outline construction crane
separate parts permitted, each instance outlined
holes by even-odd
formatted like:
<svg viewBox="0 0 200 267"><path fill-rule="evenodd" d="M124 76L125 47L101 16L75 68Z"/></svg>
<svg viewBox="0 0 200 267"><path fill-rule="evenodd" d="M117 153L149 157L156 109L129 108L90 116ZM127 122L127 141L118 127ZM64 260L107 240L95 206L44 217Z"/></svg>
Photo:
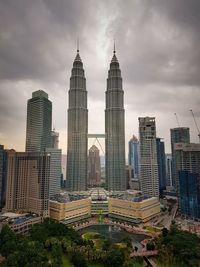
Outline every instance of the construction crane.
<svg viewBox="0 0 200 267"><path fill-rule="evenodd" d="M177 113L174 113L178 126L179 128L180 126L180 124L178 118Z"/></svg>
<svg viewBox="0 0 200 267"><path fill-rule="evenodd" d="M192 115L196 128L198 133L199 141L200 143L200 130L198 126L197 122L192 109L190 111Z"/></svg>

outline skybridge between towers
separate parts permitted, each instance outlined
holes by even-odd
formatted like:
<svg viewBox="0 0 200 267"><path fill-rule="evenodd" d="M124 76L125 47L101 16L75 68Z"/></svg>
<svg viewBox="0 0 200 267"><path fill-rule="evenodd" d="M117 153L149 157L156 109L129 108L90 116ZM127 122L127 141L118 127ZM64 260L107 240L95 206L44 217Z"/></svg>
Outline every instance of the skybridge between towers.
<svg viewBox="0 0 200 267"><path fill-rule="evenodd" d="M105 134L100 134L96 133L98 134L95 133L93 134L88 134L88 138L105 138Z"/></svg>

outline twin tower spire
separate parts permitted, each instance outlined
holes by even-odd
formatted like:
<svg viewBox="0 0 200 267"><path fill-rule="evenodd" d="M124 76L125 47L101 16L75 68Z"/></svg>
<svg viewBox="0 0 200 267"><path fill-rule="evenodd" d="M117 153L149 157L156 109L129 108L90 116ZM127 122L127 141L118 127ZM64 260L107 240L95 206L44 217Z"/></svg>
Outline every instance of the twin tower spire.
<svg viewBox="0 0 200 267"><path fill-rule="evenodd" d="M87 190L87 186L88 168L87 164L88 152L88 118L87 99L86 80L82 61L79 52L79 46L77 41L77 52L71 73L68 106L68 137L67 160L67 189L70 191L83 191ZM124 94L122 84L121 70L116 56L115 45L114 46L113 55L108 72L106 95L105 124L105 160L106 168L105 172L106 180L106 188L110 191L122 191L126 190L125 158L125 145L124 108Z"/></svg>

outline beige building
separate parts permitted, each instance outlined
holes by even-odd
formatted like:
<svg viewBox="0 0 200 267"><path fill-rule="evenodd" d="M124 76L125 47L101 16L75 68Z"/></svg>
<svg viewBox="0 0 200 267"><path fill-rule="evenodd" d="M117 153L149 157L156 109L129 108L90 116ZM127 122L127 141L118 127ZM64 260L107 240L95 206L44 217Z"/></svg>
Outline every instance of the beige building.
<svg viewBox="0 0 200 267"><path fill-rule="evenodd" d="M63 220L66 224L81 220L87 218L91 216L91 202L90 198L84 198L82 199L70 201L63 203L58 201L52 200L49 201L50 209L50 216L51 218L59 221Z"/></svg>
<svg viewBox="0 0 200 267"><path fill-rule="evenodd" d="M90 197L78 199L74 200L74 196L72 197L66 196L63 198L64 195L60 196L56 199L50 201L50 217L55 220L62 221L67 224L80 221L80 220L91 217L91 215L97 215L102 214L107 215L112 218L134 223L138 224L139 223L146 222L156 216L160 213L160 204L158 198L154 197L147 199L143 200L141 196L134 195L128 192L122 196L124 198L114 197L108 197L99 193L96 197L94 190L93 190Z"/></svg>
<svg viewBox="0 0 200 267"><path fill-rule="evenodd" d="M32 212L45 217L49 215L49 184L50 162L50 156L48 153L32 152L17 152L14 150L7 151L8 159L7 172L6 179L7 183L6 190L6 204L5 211L18 210L23 211Z"/></svg>
<svg viewBox="0 0 200 267"><path fill-rule="evenodd" d="M160 204L158 198L154 197L151 198L139 201L138 202L134 201L116 198L109 198L108 205L109 216L113 218L135 223L146 222L154 217L160 213Z"/></svg>

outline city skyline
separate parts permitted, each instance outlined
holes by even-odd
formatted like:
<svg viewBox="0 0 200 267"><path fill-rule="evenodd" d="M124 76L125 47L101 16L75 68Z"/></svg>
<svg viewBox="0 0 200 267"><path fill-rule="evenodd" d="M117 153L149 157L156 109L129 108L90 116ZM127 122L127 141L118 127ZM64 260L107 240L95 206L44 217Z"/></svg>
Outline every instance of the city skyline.
<svg viewBox="0 0 200 267"><path fill-rule="evenodd" d="M47 92L54 106L53 117L53 125L60 134L60 148L66 153L67 116L66 109L68 100L67 95L71 65L76 52L76 40L79 35L80 49L86 73L88 96L89 122L89 133L104 133L104 110L107 70L113 48L113 39L116 39L116 49L122 72L124 86L126 115L125 119L126 139L126 153L128 149L128 141L134 133L138 138L138 117L156 116L157 136L164 138L166 145L166 153L170 152L170 129L178 126L173 112L178 114L181 127L190 127L191 133L191 142L198 142L197 132L189 109L193 108L198 124L200 115L199 104L200 94L199 65L199 57L200 53L198 43L200 37L198 15L200 4L196 1L183 1L177 0L169 3L158 1L148 2L127 1L125 6L122 1L102 1L95 5L89 1L59 1L56 5L51 1L19 2L16 6L10 1L0 1L0 20L2 28L1 32L0 57L1 64L0 79L0 142L7 148L13 148L19 151L25 150L26 104L33 91L40 90ZM74 21L74 17L79 17L78 21Z"/></svg>

